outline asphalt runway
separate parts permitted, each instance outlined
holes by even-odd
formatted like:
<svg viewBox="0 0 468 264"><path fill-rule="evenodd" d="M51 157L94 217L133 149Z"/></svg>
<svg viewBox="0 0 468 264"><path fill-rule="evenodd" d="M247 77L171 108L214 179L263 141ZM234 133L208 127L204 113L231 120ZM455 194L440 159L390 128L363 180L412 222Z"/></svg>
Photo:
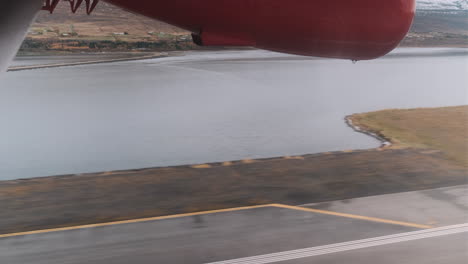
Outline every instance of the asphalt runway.
<svg viewBox="0 0 468 264"><path fill-rule="evenodd" d="M289 254L277 254L265 256L259 256L246 259L241 259L224 262L210 263L213 264L221 264L276 263L278 262L292 264L329 263L345 263L349 264L376 263L382 264L403 263L431 263L435 264L444 263L467 263L468 258L467 243L466 245L467 238L466 234L468 227L465 225L460 233L453 234L414 240L407 242L405 241L377 246L371 245L354 245L354 247L363 246L363 249L350 250L348 245L339 246L331 245L324 247L302 250L296 253L284 252ZM405 235L412 236L414 233L405 233ZM308 255L312 255L312 257L303 257Z"/></svg>
<svg viewBox="0 0 468 264"><path fill-rule="evenodd" d="M272 205L249 207L132 221L91 226L70 228L63 230L41 231L0 236L0 263L17 264L50 264L95 263L99 264L140 263L257 263L417 263L464 263L468 260L467 251L467 213L468 203L466 195L467 186L456 186L446 188L359 198L350 200L300 206Z"/></svg>

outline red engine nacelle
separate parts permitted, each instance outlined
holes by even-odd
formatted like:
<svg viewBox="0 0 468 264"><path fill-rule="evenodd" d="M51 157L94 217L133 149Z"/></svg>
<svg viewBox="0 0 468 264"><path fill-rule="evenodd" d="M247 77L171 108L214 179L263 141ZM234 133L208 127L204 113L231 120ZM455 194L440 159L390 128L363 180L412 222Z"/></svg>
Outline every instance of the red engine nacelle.
<svg viewBox="0 0 468 264"><path fill-rule="evenodd" d="M415 8L415 0L104 0L134 12L172 24L193 32L197 43L212 46L216 45L229 46L251 46L269 50L304 55L339 58L357 60L372 59L384 55L396 47L409 30L414 16Z"/></svg>

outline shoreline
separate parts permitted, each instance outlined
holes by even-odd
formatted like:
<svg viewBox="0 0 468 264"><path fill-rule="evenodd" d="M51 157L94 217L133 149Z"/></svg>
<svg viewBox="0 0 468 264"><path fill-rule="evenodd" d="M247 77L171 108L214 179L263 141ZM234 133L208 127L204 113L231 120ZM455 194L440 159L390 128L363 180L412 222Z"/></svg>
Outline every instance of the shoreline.
<svg viewBox="0 0 468 264"><path fill-rule="evenodd" d="M387 148L393 146L391 138L387 138L382 134L374 132L371 130L367 130L362 128L353 121L353 116L356 114L351 114L353 115L349 115L344 118L346 123L348 127L352 128L355 132L361 133L376 139L381 143L380 147L375 148L371 148L371 150L374 149L380 149Z"/></svg>
<svg viewBox="0 0 468 264"><path fill-rule="evenodd" d="M57 174L28 178L21 178L10 180L0 180L0 182L5 181L26 180L53 177L62 177L86 175L99 175L134 172L136 173L142 171L163 168L194 167L205 167L212 166L216 168L217 164L228 163L235 164L245 162L242 160L229 160L225 161L210 161L203 164L186 164L166 165L160 166L129 169L124 169L108 171L95 171L80 173ZM368 130L357 124L353 118L357 113L343 117L345 124L356 132L372 137L380 142L380 146L374 148L364 149L357 148L350 150L326 151L322 152L301 154L292 157L301 158L301 156L320 155L332 153L369 151L378 150L393 147L395 147L394 141L377 131ZM156 58L161 58L171 56L177 56L177 53L165 54L160 53L158 54L146 54L143 56L136 56L125 58L77 62L26 66L18 66L13 71L47 68L71 66L100 63L140 60ZM248 161L254 162L258 162L281 159L283 157L264 157Z"/></svg>
<svg viewBox="0 0 468 264"><path fill-rule="evenodd" d="M158 53L156 54L148 55L135 57L131 57L111 59L107 59L87 61L75 62L62 63L48 64L37 65L17 66L8 67L7 72L12 72L16 71L29 70L49 68L65 67L74 66L94 64L108 63L117 62L123 62L128 61L143 60L161 58L170 56L166 53Z"/></svg>
<svg viewBox="0 0 468 264"><path fill-rule="evenodd" d="M60 63L56 63L36 65L30 65L10 66L7 70L7 72L12 72L17 71L50 68L66 67L84 65L118 62L133 61L152 59L171 57L178 56L178 54L185 52L193 52L200 51L198 52L217 51L234 51L257 50L255 49L240 48L242 49L205 49L203 50L199 49L175 51L157 52L126 52L116 51L90 52L52 51L34 52L18 53L17 58L26 57L31 57L64 56L62 57L71 56L116 55L120 55L123 57L106 59L83 61ZM463 53L457 54L458 55L468 55L468 46L465 47L459 46L460 47L443 45L441 46L425 46L421 47L413 46L398 46L395 50L415 49L413 48L422 49L456 49ZM383 58L388 58L404 56L426 56L426 54L422 55L418 53L402 54L392 52L382 57ZM322 59L319 57L309 57L312 58L317 58ZM374 137L371 133L367 135ZM139 56L139 53L146 54ZM361 132L358 128L357 132ZM352 125L350 126L354 129Z"/></svg>
<svg viewBox="0 0 468 264"><path fill-rule="evenodd" d="M331 152L294 156L177 166L52 176L4 181L0 181L0 234L23 232L34 230L56 228L168 215L277 203L292 205L342 200L377 195L452 186L466 183L467 167L451 161L438 148L430 151L426 148L405 147L401 148L380 147L369 149ZM352 121L347 124L362 133L364 128ZM439 116L438 120L445 122L447 116ZM448 130L452 134L461 132L454 130ZM374 137L381 138L376 132Z"/></svg>
<svg viewBox="0 0 468 264"><path fill-rule="evenodd" d="M326 155L337 155L343 153L355 153L375 151L384 149L392 146L391 140L380 134L374 132L370 130L368 131L354 124L352 117L357 114L352 114L344 117L345 125L349 127L358 133L361 133L376 139L382 144L378 147L365 149L355 149L347 150L327 151L323 152L281 156L267 157L251 159L245 159L220 161L201 163L161 166L129 169L78 173L63 174L43 176L28 178L23 178L8 180L0 180L0 183L20 181L25 181L39 179L76 177L93 175L100 176L117 175L131 173L139 173L158 169L187 168L201 169L214 168L222 166L230 166L238 164L246 164L266 162L285 159L294 160L303 160L304 156L311 157L318 157Z"/></svg>
<svg viewBox="0 0 468 264"><path fill-rule="evenodd" d="M280 160L304 160L304 157L320 157L330 155L334 155L369 152L380 151L388 149L396 149L396 144L394 144L392 139L370 128L366 129L364 125L359 125L357 121L354 120L355 117L363 114L357 113L344 116L344 124L356 132L374 138L380 142L380 146L372 148L330 151L292 155L257 158L253 159L248 158L244 159L234 160L219 161L200 163L174 165L150 167L127 169L103 171L78 173L63 174L14 179L10 180L0 180L0 184L8 182L23 182L33 180L37 180L55 178L84 177L89 176L96 176L100 177L104 176L119 175L133 173L142 173L162 169L178 169L182 168L203 169L209 169L226 166L232 166L242 164L249 164L267 162L272 162ZM387 109L391 111L395 109Z"/></svg>

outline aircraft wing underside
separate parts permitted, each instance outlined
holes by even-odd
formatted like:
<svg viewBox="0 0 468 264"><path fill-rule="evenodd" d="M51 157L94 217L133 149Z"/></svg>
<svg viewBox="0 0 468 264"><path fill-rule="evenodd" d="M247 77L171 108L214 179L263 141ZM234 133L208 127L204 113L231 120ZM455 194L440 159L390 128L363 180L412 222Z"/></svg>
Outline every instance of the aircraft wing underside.
<svg viewBox="0 0 468 264"><path fill-rule="evenodd" d="M415 11L415 0L253 0L105 0L104 1L135 13L166 22L192 32L195 44L207 46L248 46L280 52L303 55L354 60L364 60L377 58L393 50L405 36L411 25ZM59 2L67 1L73 14L81 7L89 14L95 9L99 0L8 0L0 6L0 72L5 71L15 54L37 13L42 9L52 13Z"/></svg>

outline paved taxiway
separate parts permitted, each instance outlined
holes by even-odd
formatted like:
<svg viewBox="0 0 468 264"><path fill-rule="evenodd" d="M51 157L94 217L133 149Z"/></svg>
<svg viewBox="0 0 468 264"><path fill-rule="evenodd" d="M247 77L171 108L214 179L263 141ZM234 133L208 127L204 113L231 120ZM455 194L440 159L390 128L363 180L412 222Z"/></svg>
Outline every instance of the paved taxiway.
<svg viewBox="0 0 468 264"><path fill-rule="evenodd" d="M466 185L439 189L377 196L296 207L277 205L219 212L195 214L185 216L132 223L111 225L70 230L0 237L0 258L3 263L13 264L20 263L50 264L95 263L101 264L138 263L209 263L282 252L300 249L321 247L338 243L354 243L363 240L385 240L390 235L412 234L420 232L432 232L428 225L439 228L450 228L454 225L466 223L467 210ZM465 263L468 258L466 254L467 238L466 227L458 227L457 232L413 240L396 242L315 256L305 256L298 258L287 258L281 263L374 263L378 261L384 263ZM261 263L277 263L274 257L271 261ZM235 262L231 263L260 263L258 262Z"/></svg>
<svg viewBox="0 0 468 264"><path fill-rule="evenodd" d="M402 263L415 264L423 263L426 264L463 264L468 262L468 255L467 232L465 228L465 232L451 235L447 235L433 238L428 238L411 241L361 249L321 255L311 258L303 258L282 263L295 264L309 264L313 263L330 264L340 263L353 264L365 264L369 263L390 264Z"/></svg>

